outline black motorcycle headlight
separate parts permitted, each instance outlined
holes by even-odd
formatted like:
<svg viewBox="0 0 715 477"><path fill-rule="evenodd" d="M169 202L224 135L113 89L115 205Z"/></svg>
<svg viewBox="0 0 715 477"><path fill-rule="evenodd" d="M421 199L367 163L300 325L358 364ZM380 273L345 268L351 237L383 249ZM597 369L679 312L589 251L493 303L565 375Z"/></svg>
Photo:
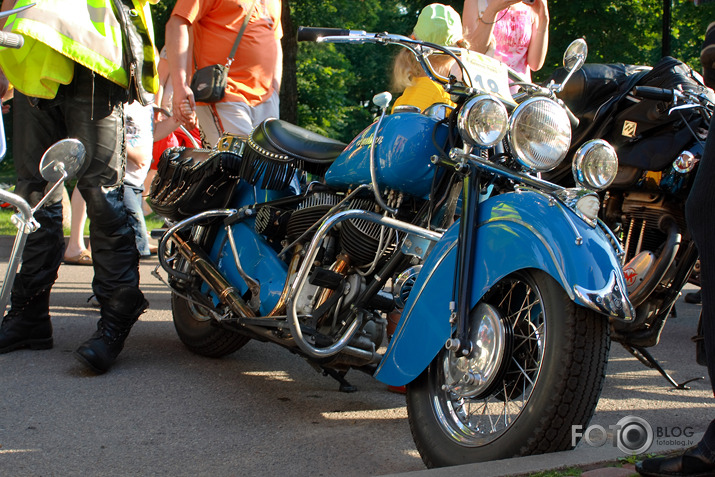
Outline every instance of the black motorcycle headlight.
<svg viewBox="0 0 715 477"><path fill-rule="evenodd" d="M564 159L569 148L571 139L571 130L569 118L563 107L552 100L544 97L535 97L525 101L516 108L509 121L509 143L516 156L517 161L532 172L544 172L553 169Z"/></svg>
<svg viewBox="0 0 715 477"><path fill-rule="evenodd" d="M575 181L582 186L594 190L600 190L604 189L610 185L616 177L618 170L618 160L617 155L613 147L605 140L598 139L588 141L581 146L576 152L572 164L572 170Z"/></svg>
<svg viewBox="0 0 715 477"><path fill-rule="evenodd" d="M490 147L500 142L506 134L508 122L508 115L505 107L502 102L490 95L479 95L468 100L459 112L457 119L458 130L464 142L473 146Z"/></svg>

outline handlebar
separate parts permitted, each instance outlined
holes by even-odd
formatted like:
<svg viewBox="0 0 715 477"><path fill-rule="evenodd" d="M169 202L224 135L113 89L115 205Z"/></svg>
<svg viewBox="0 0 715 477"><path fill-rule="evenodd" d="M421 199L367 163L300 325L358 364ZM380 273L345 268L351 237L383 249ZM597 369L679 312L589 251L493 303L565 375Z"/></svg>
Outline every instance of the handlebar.
<svg viewBox="0 0 715 477"><path fill-rule="evenodd" d="M22 47L24 43L24 38L22 35L8 32L4 32L0 31L0 46L18 49Z"/></svg>
<svg viewBox="0 0 715 477"><path fill-rule="evenodd" d="M640 99L647 99L666 102L669 106L668 115L672 114L673 112L694 109L700 110L705 116L706 120L710 120L715 105L707 93L700 91L694 91L671 88L663 88L647 86L635 86L631 91L631 95Z"/></svg>
<svg viewBox="0 0 715 477"><path fill-rule="evenodd" d="M673 101L676 97L677 91L672 89L654 87L650 86L635 86L632 91L632 95L640 98L649 99L660 101Z"/></svg>
<svg viewBox="0 0 715 477"><path fill-rule="evenodd" d="M451 47L425 42L401 35L386 33L367 33L369 32L335 28L298 26L297 41L307 41L333 43L343 43L362 44L366 43L389 44L397 45L411 50L429 78L443 85L450 85L448 91L454 94L460 90L459 86L450 83L450 79L443 77L434 70L428 59L430 55L434 53L452 56L456 61L463 74L462 79L467 87L464 91L472 91L472 80L462 60L465 50L458 47ZM528 81L520 74L511 68L507 68L507 72L514 85L524 85L530 91L529 95L543 95L555 99L553 90L549 88L543 88L544 92L539 92L540 87ZM562 101L558 102L565 110L573 129L578 126L579 120Z"/></svg>
<svg viewBox="0 0 715 477"><path fill-rule="evenodd" d="M297 41L307 41L316 42L320 38L327 36L348 36L352 33L358 33L346 29L315 27L309 27L299 26L297 36Z"/></svg>
<svg viewBox="0 0 715 477"><path fill-rule="evenodd" d="M23 221L28 221L32 216L32 209L29 204L25 199L18 195L14 193L1 189L0 190L0 200L8 203L17 209L20 214Z"/></svg>
<svg viewBox="0 0 715 477"><path fill-rule="evenodd" d="M332 43L361 44L369 43L398 45L412 51L430 79L444 85L449 84L449 78L443 77L435 71L427 58L432 54L436 53L450 56L454 58L462 71L466 72L464 65L461 61L462 49L458 47L451 47L425 42L401 35L391 34L386 32L380 33L372 33L361 30L351 30L335 28L299 26L296 40ZM467 74L465 79L471 84L471 79Z"/></svg>
<svg viewBox="0 0 715 477"><path fill-rule="evenodd" d="M576 129L579 125L580 121L563 101L560 101L561 106L563 107L569 119L572 129Z"/></svg>

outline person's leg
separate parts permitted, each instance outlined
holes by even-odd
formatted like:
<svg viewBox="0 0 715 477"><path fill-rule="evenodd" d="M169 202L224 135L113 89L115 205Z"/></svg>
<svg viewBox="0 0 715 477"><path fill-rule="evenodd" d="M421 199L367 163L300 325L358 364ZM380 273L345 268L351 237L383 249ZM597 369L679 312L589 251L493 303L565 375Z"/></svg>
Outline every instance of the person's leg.
<svg viewBox="0 0 715 477"><path fill-rule="evenodd" d="M57 277L57 272L62 260L65 245L62 224L62 191L59 187L49 199L46 204L35 212L34 217L40 225L39 229L28 235L22 255L23 262L12 285L11 306L0 326L0 354L22 348L45 349L52 347L52 328L49 311L50 291ZM13 137L14 160L17 176L16 193L26 199L32 208L39 203L49 186L39 173L39 165L43 154L52 143L67 136L61 116L56 108L48 107L42 110L32 106L26 96L16 91L13 109L15 127Z"/></svg>
<svg viewBox="0 0 715 477"><path fill-rule="evenodd" d="M150 169L148 172L144 182L144 186L143 190L148 194L151 189L151 184L153 180L156 175L156 169ZM145 216L149 215L153 212L151 208L146 200L142 199L142 211Z"/></svg>
<svg viewBox="0 0 715 477"><path fill-rule="evenodd" d="M715 447L712 446L715 441L715 419L710 423L701 441L696 445L686 450L683 454L671 457L650 458L636 464L636 469L643 477L709 477L715 475Z"/></svg>
<svg viewBox="0 0 715 477"><path fill-rule="evenodd" d="M251 114L253 127L255 127L266 119L279 117L280 109L279 97L278 92L274 91L272 95L265 101L253 107Z"/></svg>
<svg viewBox="0 0 715 477"><path fill-rule="evenodd" d="M124 167L123 148L124 124L122 107L119 103L109 115L99 118L95 110L93 121L84 109L82 102L75 99L72 106L68 106L68 122L71 126L70 134L82 141L86 149L86 160L76 184L87 204L87 211L90 224L90 241L94 266L93 290L100 303L108 299L118 285L127 285L137 287L139 282L138 257L133 229L124 201L124 190L122 182Z"/></svg>
<svg viewBox="0 0 715 477"><path fill-rule="evenodd" d="M148 238L148 234L142 208L142 195L143 189L125 183L124 190L124 202L133 224L137 249L141 257L146 257L151 255Z"/></svg>
<svg viewBox="0 0 715 477"><path fill-rule="evenodd" d="M711 212L715 206L715 189L711 186L715 178L715 135L708 135L702 159L699 164L698 171L686 204L686 216L688 228L698 249L700 262L700 277L703 327L707 357L707 368L715 395L715 223L712 219ZM711 123L710 128L715 130L715 120Z"/></svg>
<svg viewBox="0 0 715 477"><path fill-rule="evenodd" d="M134 232L123 200L124 192L122 181L124 173L125 155L124 115L122 104L115 101L113 84L80 67L76 67L72 100L64 105L65 121L68 126L68 134L81 140L86 148L86 160L78 175L77 186L87 202L87 211L90 222L90 237L94 266L93 291L101 307L97 331L75 351L75 357L94 371L100 373L108 370L122 349L132 326L148 305L139 288L138 254Z"/></svg>
<svg viewBox="0 0 715 477"><path fill-rule="evenodd" d="M715 223L712 219L712 211L715 207L715 189L711 186L715 178L715 135L708 135L702 158L699 164L696 177L686 203L686 217L689 229L698 248L700 260L700 277L702 308L701 314L708 372L712 388L715 395ZM641 475L651 477L715 475L715 420L712 420L699 444L676 457L647 459L637 464L636 469ZM715 130L715 117L710 125L710 129Z"/></svg>
<svg viewBox="0 0 715 477"><path fill-rule="evenodd" d="M85 244L84 232L87 216L86 207L86 203L78 188L75 186L70 200L71 208L71 223L70 234L64 256L65 262L77 264L92 265L91 256Z"/></svg>
<svg viewBox="0 0 715 477"><path fill-rule="evenodd" d="M246 103L238 102L226 102L224 103L217 103L212 106L207 106L201 105L196 108L197 117L201 131L204 136L204 140L213 147L216 146L220 137L224 132L241 136L248 136L253 128L253 122L251 109ZM214 106L218 116L213 112Z"/></svg>

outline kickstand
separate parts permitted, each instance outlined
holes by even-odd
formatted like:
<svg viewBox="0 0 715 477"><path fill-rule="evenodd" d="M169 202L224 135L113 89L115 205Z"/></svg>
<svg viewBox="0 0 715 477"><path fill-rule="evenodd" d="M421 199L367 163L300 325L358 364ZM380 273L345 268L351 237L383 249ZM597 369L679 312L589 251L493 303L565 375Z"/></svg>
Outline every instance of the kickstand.
<svg viewBox="0 0 715 477"><path fill-rule="evenodd" d="M625 345L622 346L646 366L652 369L656 369L675 389L690 390L691 388L686 384L698 380L704 380L704 377L698 377L692 378L681 383L677 383L650 353L644 348L639 346Z"/></svg>
<svg viewBox="0 0 715 477"><path fill-rule="evenodd" d="M323 375L332 377L340 383L339 390L340 392L351 393L357 391L357 387L349 383L344 377L347 372L339 372L333 369L322 368Z"/></svg>

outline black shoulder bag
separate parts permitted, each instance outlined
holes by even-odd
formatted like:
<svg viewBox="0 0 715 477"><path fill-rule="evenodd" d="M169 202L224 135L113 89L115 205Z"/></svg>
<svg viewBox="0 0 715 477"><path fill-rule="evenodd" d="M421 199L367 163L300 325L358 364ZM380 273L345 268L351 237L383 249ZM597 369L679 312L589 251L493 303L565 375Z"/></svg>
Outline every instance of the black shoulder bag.
<svg viewBox="0 0 715 477"><path fill-rule="evenodd" d="M190 87L193 92L195 100L200 102L209 103L219 102L224 97L228 73L241 39L253 13L255 5L257 0L254 0L246 16L228 57L226 65L217 64L211 65L197 70L193 75Z"/></svg>

